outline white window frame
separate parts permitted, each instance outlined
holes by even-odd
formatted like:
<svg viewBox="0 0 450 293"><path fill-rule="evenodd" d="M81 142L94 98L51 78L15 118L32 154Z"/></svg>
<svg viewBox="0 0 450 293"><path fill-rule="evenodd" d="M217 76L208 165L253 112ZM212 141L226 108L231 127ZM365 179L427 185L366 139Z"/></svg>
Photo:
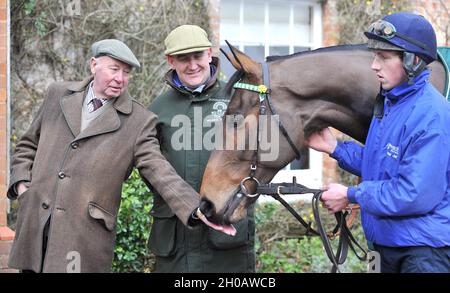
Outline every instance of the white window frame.
<svg viewBox="0 0 450 293"><path fill-rule="evenodd" d="M313 50L322 47L322 9L318 1L310 0L261 0L261 5L264 5L264 35L263 40L265 57L269 56L269 50L270 46L275 46L279 45L284 46L289 45L289 54L294 54L294 47L307 47ZM272 181L276 183L283 182L291 182L293 176L297 176L297 182L312 188L320 188L322 185L322 177L323 157L322 153L310 149L309 158L309 169L294 170L290 170L290 165L279 171ZM270 12L269 7L269 3L278 3L289 4L289 32L290 38L286 43L280 44L270 42L269 37L269 16ZM310 42L301 41L293 36L294 28L294 5L300 5L310 10L311 19L310 30ZM232 44L237 47L243 52L245 47L255 43L245 42L244 28L245 23L244 18L244 4L245 0L240 0L238 9L239 17L239 39L226 39ZM296 200L300 198L310 198L310 196L286 196L285 200ZM221 36L220 43L221 46L226 46L225 40ZM271 197L261 197L260 201L271 200Z"/></svg>
<svg viewBox="0 0 450 293"><path fill-rule="evenodd" d="M276 45L286 45L286 43L280 44L270 43L268 32L269 32L269 3L286 3L290 4L289 21L289 25L290 35L293 35L294 27L294 5L300 5L310 9L312 14L311 17L312 21L311 26L311 30L312 42L305 42L297 41L297 38L293 37L292 36L288 42L289 46L289 54L294 54L294 46L307 47L313 50L322 47L322 10L320 4L313 0L261 0L261 5L264 5L264 10L265 14L264 21L264 42L265 56L269 56L269 47ZM245 0L240 0L239 9L239 26L240 36L238 40L227 40L231 43L238 46L239 50L243 51L246 45L253 45L253 43L245 42L244 30L241 28L245 25L244 18L244 4ZM226 45L225 40L221 38L220 43L222 45Z"/></svg>

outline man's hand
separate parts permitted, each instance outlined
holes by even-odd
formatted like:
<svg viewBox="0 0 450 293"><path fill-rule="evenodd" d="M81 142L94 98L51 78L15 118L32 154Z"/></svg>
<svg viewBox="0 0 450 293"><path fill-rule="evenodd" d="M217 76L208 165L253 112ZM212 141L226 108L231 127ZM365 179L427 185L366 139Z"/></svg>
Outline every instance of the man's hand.
<svg viewBox="0 0 450 293"><path fill-rule="evenodd" d="M22 194L28 190L28 187L23 183L25 182L21 181L17 183L17 195L18 197L22 195Z"/></svg>
<svg viewBox="0 0 450 293"><path fill-rule="evenodd" d="M306 141L306 145L311 148L315 150L329 154L333 153L336 148L337 144L337 141L335 137L329 128L325 128L321 130L312 134Z"/></svg>
<svg viewBox="0 0 450 293"><path fill-rule="evenodd" d="M335 213L341 211L347 207L349 203L348 197L347 196L347 192L348 188L340 184L331 183L323 194L321 198L325 206L331 213Z"/></svg>

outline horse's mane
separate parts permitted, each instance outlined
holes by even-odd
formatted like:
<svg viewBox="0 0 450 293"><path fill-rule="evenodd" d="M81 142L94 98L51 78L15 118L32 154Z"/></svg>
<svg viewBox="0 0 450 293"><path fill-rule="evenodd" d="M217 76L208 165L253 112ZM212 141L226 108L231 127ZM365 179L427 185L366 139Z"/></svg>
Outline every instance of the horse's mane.
<svg viewBox="0 0 450 293"><path fill-rule="evenodd" d="M279 55L272 56L268 56L266 59L267 62L272 61L278 60L287 59L295 57L302 55L307 55L311 54L327 52L340 51L361 50L367 50L367 45L365 44L358 44L354 45L342 45L334 46L319 48L315 50L298 52L290 55L278 56Z"/></svg>

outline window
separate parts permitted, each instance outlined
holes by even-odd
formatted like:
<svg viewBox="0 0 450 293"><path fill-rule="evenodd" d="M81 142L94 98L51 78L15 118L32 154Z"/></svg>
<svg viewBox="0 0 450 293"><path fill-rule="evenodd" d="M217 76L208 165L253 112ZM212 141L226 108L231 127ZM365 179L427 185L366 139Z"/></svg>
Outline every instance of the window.
<svg viewBox="0 0 450 293"><path fill-rule="evenodd" d="M221 19L220 30L221 47L228 52L225 40L250 56L255 60L260 62L264 61L266 56L279 55L287 55L302 51L315 49L322 46L322 18L320 4L312 0L228 0L220 2L220 15ZM322 174L322 154L302 148L302 161L295 160L275 176L272 182L288 182L292 180L292 176L296 176L302 184L316 188L321 186ZM223 77L226 81L235 71L231 64L224 58L221 64Z"/></svg>

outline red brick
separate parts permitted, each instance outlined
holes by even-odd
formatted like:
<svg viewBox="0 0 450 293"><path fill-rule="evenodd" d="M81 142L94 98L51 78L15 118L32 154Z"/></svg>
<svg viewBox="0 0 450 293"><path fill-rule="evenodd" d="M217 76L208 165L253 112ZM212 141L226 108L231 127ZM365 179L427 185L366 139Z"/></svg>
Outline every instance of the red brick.
<svg viewBox="0 0 450 293"><path fill-rule="evenodd" d="M15 233L9 228L5 226L1 227L0 228L0 241L2 240L9 241L14 240Z"/></svg>
<svg viewBox="0 0 450 293"><path fill-rule="evenodd" d="M1 268L0 273L19 273L19 270L13 269L2 269Z"/></svg>
<svg viewBox="0 0 450 293"><path fill-rule="evenodd" d="M6 198L3 194L0 198L0 228L2 228L7 225L7 217L6 210L7 212ZM0 234L0 240L8 240L1 238L2 234Z"/></svg>
<svg viewBox="0 0 450 293"><path fill-rule="evenodd" d="M1 103L5 103L7 99L7 93L6 89L0 89L0 101Z"/></svg>
<svg viewBox="0 0 450 293"><path fill-rule="evenodd" d="M2 7L0 7L0 21L3 21L7 19L7 13L5 8L2 9Z"/></svg>
<svg viewBox="0 0 450 293"><path fill-rule="evenodd" d="M6 255L0 255L0 269L7 269L8 267L8 257L10 256Z"/></svg>
<svg viewBox="0 0 450 293"><path fill-rule="evenodd" d="M4 116L6 116L7 108L6 104L1 102L0 103L0 116L6 117Z"/></svg>
<svg viewBox="0 0 450 293"><path fill-rule="evenodd" d="M6 269L2 269L1 268L0 273L19 273L19 270L13 269L9 269L10 268Z"/></svg>
<svg viewBox="0 0 450 293"><path fill-rule="evenodd" d="M0 255L9 255L11 248L12 245L12 241L0 241Z"/></svg>

